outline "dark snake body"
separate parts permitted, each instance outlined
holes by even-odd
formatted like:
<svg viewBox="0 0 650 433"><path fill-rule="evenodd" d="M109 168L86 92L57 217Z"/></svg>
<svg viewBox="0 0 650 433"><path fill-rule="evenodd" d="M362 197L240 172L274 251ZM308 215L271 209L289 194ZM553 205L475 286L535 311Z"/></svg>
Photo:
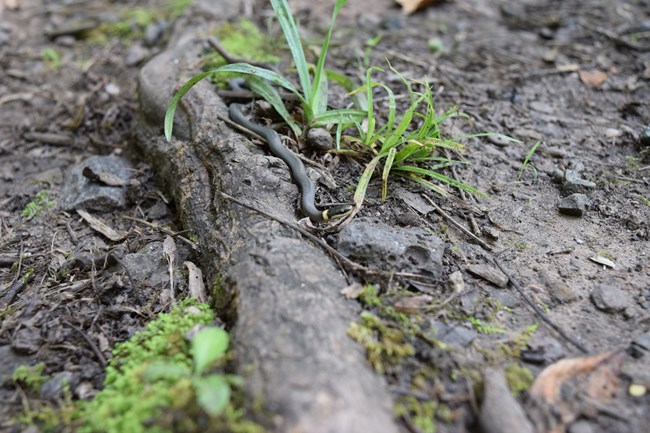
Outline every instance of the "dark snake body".
<svg viewBox="0 0 650 433"><path fill-rule="evenodd" d="M242 105L237 103L232 103L229 107L229 116L232 121L253 132L264 138L268 145L272 154L285 162L289 168L293 181L299 188L301 193L300 206L302 213L306 216L313 222L325 222L330 220L329 210L322 211L316 208L315 203L316 186L307 175L305 168L301 160L291 151L282 144L280 137L273 129L251 122L241 112Z"/></svg>

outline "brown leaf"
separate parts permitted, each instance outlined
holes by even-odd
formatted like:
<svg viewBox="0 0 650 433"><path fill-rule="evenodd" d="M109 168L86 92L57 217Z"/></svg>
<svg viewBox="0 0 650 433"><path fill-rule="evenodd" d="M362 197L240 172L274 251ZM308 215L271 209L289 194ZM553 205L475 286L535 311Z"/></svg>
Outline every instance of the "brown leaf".
<svg viewBox="0 0 650 433"><path fill-rule="evenodd" d="M189 271L188 283L190 295L193 298L202 303L207 302L207 298L206 291L203 281L202 272L195 264L189 261L185 261L184 265Z"/></svg>
<svg viewBox="0 0 650 433"><path fill-rule="evenodd" d="M592 88L596 88L602 85L606 81L608 77L607 73L602 71L596 70L587 71L581 70L579 73L580 80L586 85Z"/></svg>
<svg viewBox="0 0 650 433"><path fill-rule="evenodd" d="M402 7L403 13L407 14L411 14L418 10L420 10L437 2L439 0L396 0Z"/></svg>
<svg viewBox="0 0 650 433"><path fill-rule="evenodd" d="M432 296L424 294L422 295L418 295L402 299L394 304L395 308L400 311L410 314L416 313L425 309L430 306L433 300Z"/></svg>

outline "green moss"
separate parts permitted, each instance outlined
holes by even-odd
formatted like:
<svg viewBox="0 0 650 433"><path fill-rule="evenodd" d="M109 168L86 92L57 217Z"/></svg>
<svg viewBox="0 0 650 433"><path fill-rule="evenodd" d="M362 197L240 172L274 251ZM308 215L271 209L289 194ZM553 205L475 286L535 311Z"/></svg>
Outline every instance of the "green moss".
<svg viewBox="0 0 650 433"><path fill-rule="evenodd" d="M46 190L42 190L36 194L36 195L26 206L22 213L23 217L30 219L34 217L39 215L43 210L49 209L55 206L56 202L48 199L50 191Z"/></svg>
<svg viewBox="0 0 650 433"><path fill-rule="evenodd" d="M368 359L376 371L382 374L386 371L386 366L391 366L399 364L403 358L414 355L415 351L413 346L407 341L403 332L399 329L390 327L383 323L381 319L369 312L362 312L360 323L352 323L348 329L348 335L365 348Z"/></svg>
<svg viewBox="0 0 650 433"><path fill-rule="evenodd" d="M395 415L408 419L418 430L424 433L436 433L436 426L435 419L438 408L438 403L431 400L425 401L421 401L414 397L408 396L399 399L394 408Z"/></svg>
<svg viewBox="0 0 650 433"><path fill-rule="evenodd" d="M12 375L12 380L16 383L26 388L26 390L37 393L43 383L45 383L50 377L46 375L43 372L46 366L42 361L32 366L22 365L18 366L14 371Z"/></svg>
<svg viewBox="0 0 650 433"><path fill-rule="evenodd" d="M510 364L505 369L506 380L511 391L516 398L522 393L531 387L534 379L530 370L525 367L515 364Z"/></svg>
<svg viewBox="0 0 650 433"><path fill-rule="evenodd" d="M216 31L216 35L224 49L233 56L243 58L250 61L259 62L276 63L281 59L275 54L278 50L278 44L267 36L262 34L255 24L248 20L242 18L233 23L225 23ZM226 61L219 53L213 52L207 56L204 66L206 70L214 69L225 65ZM223 73L213 77L213 81L219 85L224 86L230 78L236 75Z"/></svg>

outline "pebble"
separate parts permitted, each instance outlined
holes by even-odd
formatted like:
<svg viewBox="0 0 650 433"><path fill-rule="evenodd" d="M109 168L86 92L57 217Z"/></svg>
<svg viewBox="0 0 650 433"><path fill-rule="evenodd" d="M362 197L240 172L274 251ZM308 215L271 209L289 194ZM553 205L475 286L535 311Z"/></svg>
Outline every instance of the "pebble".
<svg viewBox="0 0 650 433"><path fill-rule="evenodd" d="M41 385L39 392L40 398L44 399L55 400L59 399L63 397L63 390L66 385L73 389L76 385L77 379L73 373L68 371L63 371L53 375L53 377Z"/></svg>
<svg viewBox="0 0 650 433"><path fill-rule="evenodd" d="M41 345L41 338L39 329L29 327L31 328L22 328L16 332L11 342L11 346L15 353L25 355L30 355L36 353L39 349Z"/></svg>
<svg viewBox="0 0 650 433"><path fill-rule="evenodd" d="M310 148L321 151L326 151L330 150L334 148L334 140L331 134L324 128L312 128L308 131L306 139L306 143Z"/></svg>
<svg viewBox="0 0 650 433"><path fill-rule="evenodd" d="M645 147L650 147L650 125L648 125L644 131L640 134L639 141L640 144Z"/></svg>
<svg viewBox="0 0 650 433"><path fill-rule="evenodd" d="M571 288L563 281L557 278L545 271L540 271L539 276L552 299L559 303L566 303L576 299L578 297Z"/></svg>
<svg viewBox="0 0 650 433"><path fill-rule="evenodd" d="M563 195L567 196L574 193L585 193L592 189L596 187L596 185L594 182L582 179L578 176L578 172L575 170L566 170L564 173L561 189Z"/></svg>
<svg viewBox="0 0 650 433"><path fill-rule="evenodd" d="M650 332L647 332L639 336L632 341L632 344L635 345L644 350L650 352Z"/></svg>
<svg viewBox="0 0 650 433"><path fill-rule="evenodd" d="M385 270L396 270L415 273L421 273L431 276L440 276L442 272L442 258L444 250L444 243L432 233L416 227L402 228L392 227L379 222L375 222L368 218L358 218L339 232L338 249L343 255L361 263Z"/></svg>
<svg viewBox="0 0 650 433"><path fill-rule="evenodd" d="M595 433L594 427L592 423L586 420L579 420L570 424L567 430L567 433Z"/></svg>
<svg viewBox="0 0 650 433"><path fill-rule="evenodd" d="M144 40L145 44L149 47L155 46L159 41L163 33L167 26L167 23L164 21L159 21L154 23L150 23L146 28L144 34Z"/></svg>
<svg viewBox="0 0 650 433"><path fill-rule="evenodd" d="M66 176L62 187L60 205L63 210L72 210L80 208L87 210L107 211L116 208L123 208L127 201L126 194L127 188L107 186L92 182L82 174L84 168L89 167L96 173L109 173L127 182L133 172L133 168L130 162L124 158L112 156L92 156L70 169Z"/></svg>
<svg viewBox="0 0 650 433"><path fill-rule="evenodd" d="M479 418L479 423L484 433L502 433L506 432L531 433L535 431L522 408L512 395L507 385L503 370L491 367L486 369L484 373L484 395Z"/></svg>
<svg viewBox="0 0 650 433"><path fill-rule="evenodd" d="M125 61L126 66L135 66L139 64L145 60L149 55L149 50L140 44L135 44L130 48L126 54Z"/></svg>
<svg viewBox="0 0 650 433"><path fill-rule="evenodd" d="M469 265L466 269L468 272L485 280L490 282L498 287L503 288L507 287L508 281L508 277L504 274L498 269L488 265L483 264L479 265Z"/></svg>
<svg viewBox="0 0 650 433"><path fill-rule="evenodd" d="M584 214L590 202L589 198L586 194L580 193L574 193L562 199L558 207L560 213L564 215L580 217Z"/></svg>
<svg viewBox="0 0 650 433"><path fill-rule="evenodd" d="M599 286L591 292L591 299L594 304L599 310L610 313L615 313L622 312L629 305L629 301L627 293L616 286L610 281L599 285Z"/></svg>
<svg viewBox="0 0 650 433"><path fill-rule="evenodd" d="M434 333L434 338L448 344L462 348L467 348L477 336L477 332L462 326L451 326L436 320L431 320L430 323Z"/></svg>

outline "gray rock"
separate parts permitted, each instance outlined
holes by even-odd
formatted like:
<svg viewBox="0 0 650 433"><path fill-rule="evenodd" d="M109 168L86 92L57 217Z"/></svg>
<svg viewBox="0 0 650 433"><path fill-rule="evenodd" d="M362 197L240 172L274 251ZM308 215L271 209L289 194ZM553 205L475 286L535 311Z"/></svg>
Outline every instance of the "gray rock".
<svg viewBox="0 0 650 433"><path fill-rule="evenodd" d="M30 361L33 362L30 358L24 357L17 354L13 351L11 346L5 345L0 347L0 364L0 386L11 381L12 376L14 371L18 366L28 364Z"/></svg>
<svg viewBox="0 0 650 433"><path fill-rule="evenodd" d="M498 269L494 267L483 264L478 265L471 265L467 266L466 270L470 273L483 279L490 282L498 287L505 288L508 283L508 277L502 272Z"/></svg>
<svg viewBox="0 0 650 433"><path fill-rule="evenodd" d="M400 198L405 203L419 213L423 215L426 215L435 211L434 207L418 194L414 193L403 188L401 188L396 192L396 197Z"/></svg>
<svg viewBox="0 0 650 433"><path fill-rule="evenodd" d="M147 46L151 47L155 45L159 42L161 37L167 26L167 23L164 21L159 21L154 23L150 23L145 29L144 36L144 41Z"/></svg>
<svg viewBox="0 0 650 433"><path fill-rule="evenodd" d="M567 196L576 193L586 193L590 190L596 187L596 185L594 182L582 179L578 176L578 172L575 170L565 170L562 182L561 189L563 196Z"/></svg>
<svg viewBox="0 0 650 433"><path fill-rule="evenodd" d="M581 217L585 212L590 202L589 198L586 194L578 193L574 193L562 199L559 205L559 212L565 215Z"/></svg>
<svg viewBox="0 0 650 433"><path fill-rule="evenodd" d="M598 309L610 313L615 313L623 311L629 304L628 296L626 292L615 285L611 282L605 282L592 291L591 296L591 300Z"/></svg>
<svg viewBox="0 0 650 433"><path fill-rule="evenodd" d="M579 420L570 424L568 427L567 433L593 433L597 430L594 429L594 424L586 420Z"/></svg>
<svg viewBox="0 0 650 433"><path fill-rule="evenodd" d="M39 330L31 327L22 328L16 332L11 342L11 347L17 354L30 355L36 353L39 349L42 341Z"/></svg>
<svg viewBox="0 0 650 433"><path fill-rule="evenodd" d="M148 57L150 53L148 49L144 47L140 44L135 44L130 47L126 54L125 61L126 66L134 66L139 64L143 61Z"/></svg>
<svg viewBox="0 0 650 433"><path fill-rule="evenodd" d="M462 348L468 347L477 336L476 332L462 326L450 326L436 320L431 320L430 323L434 332L433 337L445 343Z"/></svg>
<svg viewBox="0 0 650 433"><path fill-rule="evenodd" d="M163 242L151 242L137 252L125 255L122 259L122 261L129 271L130 275L136 285L138 282L153 286L161 286L169 283L168 263L163 256ZM175 263L182 263L187 257L179 257Z"/></svg>
<svg viewBox="0 0 650 433"><path fill-rule="evenodd" d="M522 352L522 361L548 365L566 356L567 354L561 343L555 338L545 335L538 335L536 332L527 344L527 349Z"/></svg>
<svg viewBox="0 0 650 433"><path fill-rule="evenodd" d="M549 294L553 300L559 303L566 303L575 300L577 296L571 288L562 280L553 276L549 273L543 270L538 273L540 278Z"/></svg>
<svg viewBox="0 0 650 433"><path fill-rule="evenodd" d="M507 432L532 433L535 431L522 408L511 394L506 382L505 376L502 370L494 368L488 368L484 373L484 395L479 420L483 432L488 433L503 433Z"/></svg>
<svg viewBox="0 0 650 433"><path fill-rule="evenodd" d="M310 147L316 150L322 151L326 151L330 150L334 148L334 140L331 134L326 129L322 128L310 128L307 134L306 140L306 144Z"/></svg>
<svg viewBox="0 0 650 433"><path fill-rule="evenodd" d="M351 259L379 269L400 271L425 274L438 277L442 274L442 260L444 244L437 236L419 228L396 228L364 218L359 218L343 229L339 234L338 245L339 252Z"/></svg>
<svg viewBox="0 0 650 433"><path fill-rule="evenodd" d="M72 390L78 381L78 377L70 371L63 371L53 375L53 377L41 385L39 392L40 398L45 399L56 400L63 397L63 389L67 386Z"/></svg>
<svg viewBox="0 0 650 433"><path fill-rule="evenodd" d="M106 172L118 177L126 182L133 173L133 166L129 161L123 158L114 156L92 156L72 168L65 177L62 189L62 197L60 203L62 210L82 209L89 210L106 211L117 208L123 208L127 205L126 188L122 187L114 187L92 182L82 174L84 168L88 167L96 173Z"/></svg>
<svg viewBox="0 0 650 433"><path fill-rule="evenodd" d="M650 332L647 332L639 336L632 341L632 344L646 351L650 351Z"/></svg>
<svg viewBox="0 0 650 433"><path fill-rule="evenodd" d="M650 125L648 125L644 131L640 134L639 141L640 144L645 147L649 147L650 145Z"/></svg>

